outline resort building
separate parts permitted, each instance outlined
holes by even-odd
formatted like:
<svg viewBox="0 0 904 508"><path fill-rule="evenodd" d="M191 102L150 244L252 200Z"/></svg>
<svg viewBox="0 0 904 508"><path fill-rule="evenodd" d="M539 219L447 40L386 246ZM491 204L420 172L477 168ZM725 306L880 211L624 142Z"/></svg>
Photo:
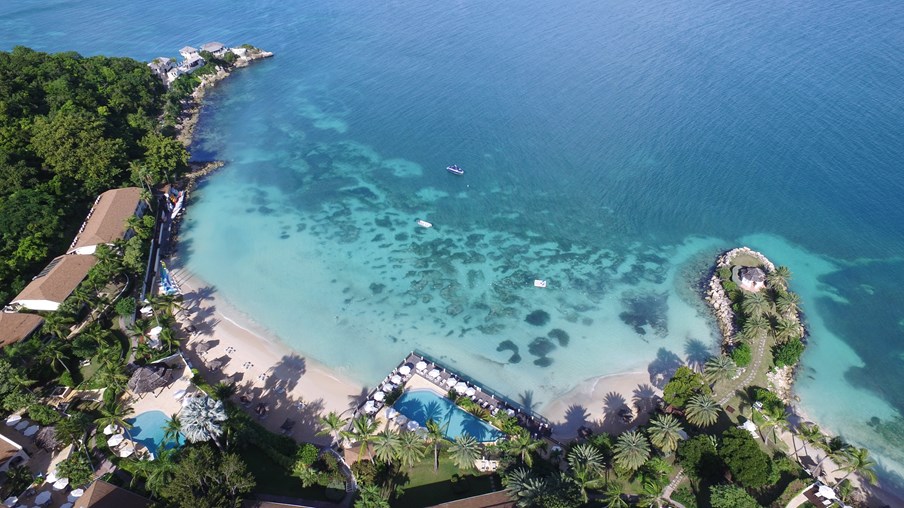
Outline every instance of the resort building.
<svg viewBox="0 0 904 508"><path fill-rule="evenodd" d="M738 285L743 289L752 292L757 292L764 288L766 279L765 272L760 267L743 267L738 270Z"/></svg>
<svg viewBox="0 0 904 508"><path fill-rule="evenodd" d="M209 52L210 53L217 57L221 57L225 55L228 49L222 43L218 42L210 42L201 46L201 51Z"/></svg>
<svg viewBox="0 0 904 508"><path fill-rule="evenodd" d="M43 318L35 314L8 312L0 312L0 349L30 337L43 323Z"/></svg>
<svg viewBox="0 0 904 508"><path fill-rule="evenodd" d="M143 508L150 505L150 501L146 498L127 490L99 479L92 483L74 503L72 508Z"/></svg>
<svg viewBox="0 0 904 508"><path fill-rule="evenodd" d="M159 57L148 63L148 65L152 72L162 80L166 81L169 72L176 67L175 63L172 59L165 57Z"/></svg>
<svg viewBox="0 0 904 508"><path fill-rule="evenodd" d="M0 435L0 472L5 472L11 467L19 466L27 462L29 458L23 447L11 439L1 434Z"/></svg>
<svg viewBox="0 0 904 508"><path fill-rule="evenodd" d="M194 56L198 56L198 51L195 47L187 46L179 50L180 55L186 60Z"/></svg>
<svg viewBox="0 0 904 508"><path fill-rule="evenodd" d="M66 254L90 255L94 253L99 244L110 244L119 239L128 239L133 233L125 221L133 216L142 216L146 205L141 198L141 190L136 187L109 190L99 195Z"/></svg>
<svg viewBox="0 0 904 508"><path fill-rule="evenodd" d="M91 268L98 262L95 256L64 255L53 259L12 301L10 305L38 311L56 311L60 305L75 289L87 275Z"/></svg>

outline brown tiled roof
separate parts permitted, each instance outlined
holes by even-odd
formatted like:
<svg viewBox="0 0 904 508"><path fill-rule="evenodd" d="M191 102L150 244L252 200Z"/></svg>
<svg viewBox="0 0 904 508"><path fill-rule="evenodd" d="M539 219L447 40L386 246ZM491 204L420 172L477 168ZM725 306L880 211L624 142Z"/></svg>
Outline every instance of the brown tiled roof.
<svg viewBox="0 0 904 508"><path fill-rule="evenodd" d="M35 314L0 312L0 348L19 341L28 336L43 323L43 318Z"/></svg>
<svg viewBox="0 0 904 508"><path fill-rule="evenodd" d="M44 300L61 303L66 299L86 276L90 269L96 264L97 260L94 256L64 255L56 258L13 299L13 303L23 300Z"/></svg>
<svg viewBox="0 0 904 508"><path fill-rule="evenodd" d="M149 500L139 495L101 480L97 480L85 490L84 495L75 501L73 508L87 508L91 507L100 508L143 508L149 506L150 502Z"/></svg>
<svg viewBox="0 0 904 508"><path fill-rule="evenodd" d="M18 453L22 448L22 447L13 442L9 439L4 436L0 436L0 465L4 464Z"/></svg>
<svg viewBox="0 0 904 508"><path fill-rule="evenodd" d="M141 190L136 187L109 190L100 195L91 210L80 232L74 240L68 252L72 252L77 248L108 243L123 237L128 228L125 221L134 214L139 205Z"/></svg>
<svg viewBox="0 0 904 508"><path fill-rule="evenodd" d="M432 508L511 508L515 506L513 502L505 490L490 493L448 502L433 506Z"/></svg>

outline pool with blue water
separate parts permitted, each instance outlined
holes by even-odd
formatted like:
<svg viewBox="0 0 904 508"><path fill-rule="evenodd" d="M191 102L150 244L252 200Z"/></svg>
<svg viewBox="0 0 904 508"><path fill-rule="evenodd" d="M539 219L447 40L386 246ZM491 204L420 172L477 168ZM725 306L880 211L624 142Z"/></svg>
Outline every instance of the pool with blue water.
<svg viewBox="0 0 904 508"><path fill-rule="evenodd" d="M164 436L167 423L169 417L161 411L154 410L144 412L131 419L125 420L133 427L128 431L134 442L144 445L151 453L158 454L158 449L164 446ZM166 448L176 447L175 443L169 442L165 444ZM181 434L179 440L181 445Z"/></svg>
<svg viewBox="0 0 904 508"><path fill-rule="evenodd" d="M480 419L456 406L452 401L427 390L410 390L401 395L392 407L411 420L418 422L421 426L425 426L428 420L432 420L444 428L444 434L448 439L453 440L459 436L467 434L472 436L480 442L493 442L502 437L502 432Z"/></svg>

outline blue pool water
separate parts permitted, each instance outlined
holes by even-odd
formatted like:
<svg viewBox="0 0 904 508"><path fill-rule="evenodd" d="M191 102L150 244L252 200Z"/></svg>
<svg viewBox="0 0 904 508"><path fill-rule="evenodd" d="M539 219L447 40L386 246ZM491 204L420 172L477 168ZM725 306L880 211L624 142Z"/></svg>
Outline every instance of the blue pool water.
<svg viewBox="0 0 904 508"><path fill-rule="evenodd" d="M424 426L428 420L432 420L441 426L445 426L445 436L451 440L459 436L468 434L481 442L492 442L504 436L500 431L482 420L459 408L451 401L428 390L411 390L405 392L392 406L400 413Z"/></svg>
<svg viewBox="0 0 904 508"><path fill-rule="evenodd" d="M156 454L158 449L163 443L166 424L169 418L166 414L160 411L154 410L144 412L131 419L125 420L133 426L129 431L133 440L147 447L150 452ZM175 447L174 443L167 443L167 448Z"/></svg>

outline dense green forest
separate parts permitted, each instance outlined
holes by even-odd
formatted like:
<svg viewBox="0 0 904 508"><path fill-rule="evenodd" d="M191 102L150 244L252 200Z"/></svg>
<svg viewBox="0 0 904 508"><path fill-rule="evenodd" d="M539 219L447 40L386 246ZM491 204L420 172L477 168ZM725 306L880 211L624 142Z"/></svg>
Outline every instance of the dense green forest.
<svg viewBox="0 0 904 508"><path fill-rule="evenodd" d="M8 303L53 256L64 253L98 193L126 185L149 187L166 179L168 170L185 165L189 155L175 139L160 132L160 116L168 98L162 82L152 74L146 64L129 58L83 57L73 52L48 54L17 46L10 52L0 52L0 218L0 304Z"/></svg>

